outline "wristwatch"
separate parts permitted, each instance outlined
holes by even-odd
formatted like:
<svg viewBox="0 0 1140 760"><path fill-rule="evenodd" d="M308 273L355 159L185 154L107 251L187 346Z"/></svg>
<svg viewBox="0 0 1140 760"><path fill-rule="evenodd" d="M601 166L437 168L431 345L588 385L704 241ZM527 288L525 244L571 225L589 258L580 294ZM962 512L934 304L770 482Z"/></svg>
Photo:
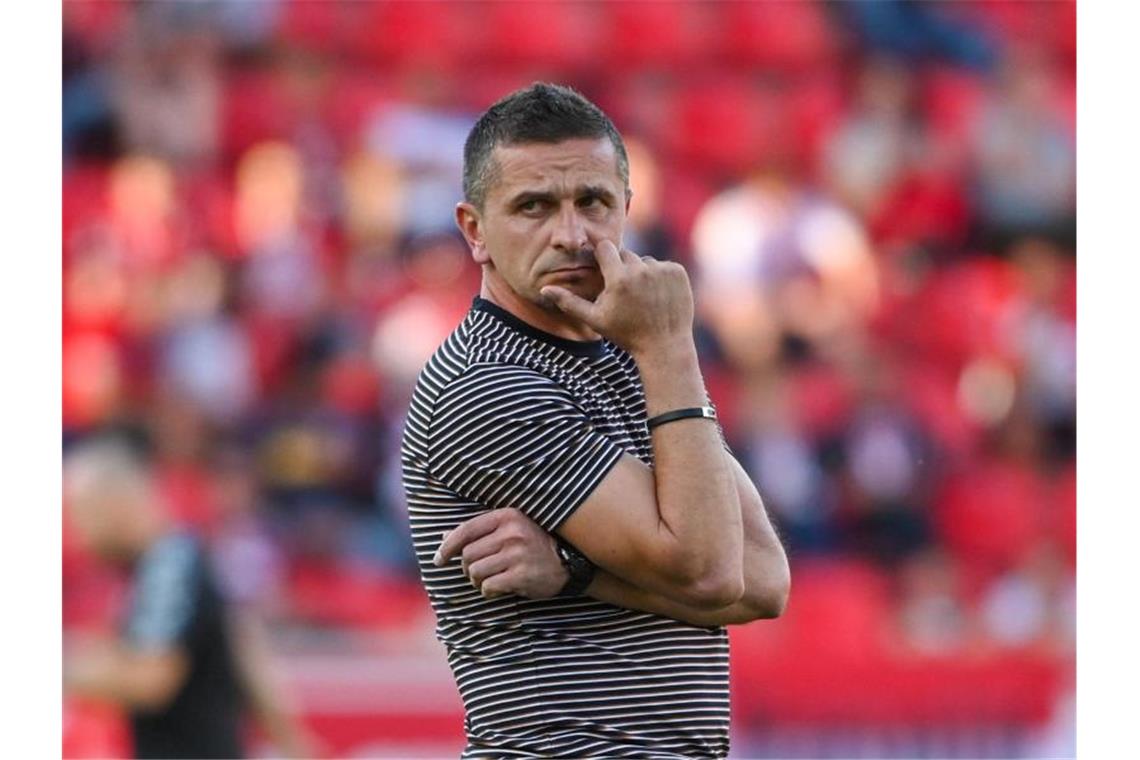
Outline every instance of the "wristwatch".
<svg viewBox="0 0 1140 760"><path fill-rule="evenodd" d="M574 546L556 535L556 548L559 558L569 575L567 582L559 593L559 597L579 596L590 584L595 576L596 568L594 564Z"/></svg>

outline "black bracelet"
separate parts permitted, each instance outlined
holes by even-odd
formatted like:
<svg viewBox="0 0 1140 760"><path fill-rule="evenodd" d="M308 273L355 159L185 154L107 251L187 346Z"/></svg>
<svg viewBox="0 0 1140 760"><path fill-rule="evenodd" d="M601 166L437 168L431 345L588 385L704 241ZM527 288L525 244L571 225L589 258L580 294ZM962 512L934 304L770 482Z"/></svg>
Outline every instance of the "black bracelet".
<svg viewBox="0 0 1140 760"><path fill-rule="evenodd" d="M660 414L648 419L647 424L649 430L666 423L681 419L692 418L702 418L716 420L717 416L714 408L710 406L703 406L701 407L685 408L671 411Z"/></svg>

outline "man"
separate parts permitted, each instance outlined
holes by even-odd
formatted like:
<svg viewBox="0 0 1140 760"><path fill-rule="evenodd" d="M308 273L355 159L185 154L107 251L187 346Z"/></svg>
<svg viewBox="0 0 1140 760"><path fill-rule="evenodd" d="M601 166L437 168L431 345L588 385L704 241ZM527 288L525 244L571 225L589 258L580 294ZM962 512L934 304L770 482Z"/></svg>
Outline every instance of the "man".
<svg viewBox="0 0 1140 760"><path fill-rule="evenodd" d="M688 279L681 265L644 259L620 247L629 201L628 164L621 136L600 109L569 88L537 83L497 102L478 120L465 144L464 201L457 206L457 223L484 275L473 309L426 364L413 395L403 441L404 481L419 564L466 710L467 757L539 756L724 757L728 750L728 642L723 625L781 614L790 585L787 563L755 488L723 444L698 366L692 334L693 304Z"/></svg>
<svg viewBox="0 0 1140 760"><path fill-rule="evenodd" d="M307 734L283 708L281 697L269 674L265 647L256 621L231 611L219 590L203 548L191 535L177 531L167 520L148 470L137 454L116 440L104 439L80 443L65 456L65 499L71 523L84 546L97 556L133 573L129 611L121 636L114 640L69 640L64 652L64 686L69 695L98 699L121 705L128 713L136 758L234 758L244 756L242 719L249 705L278 748L291 757L311 757L313 746Z"/></svg>

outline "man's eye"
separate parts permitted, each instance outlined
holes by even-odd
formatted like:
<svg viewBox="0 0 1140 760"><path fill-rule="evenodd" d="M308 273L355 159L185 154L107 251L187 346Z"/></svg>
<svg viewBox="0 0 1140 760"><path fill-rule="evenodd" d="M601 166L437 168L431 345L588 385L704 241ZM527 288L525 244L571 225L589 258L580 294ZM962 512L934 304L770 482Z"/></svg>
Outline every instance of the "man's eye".
<svg viewBox="0 0 1140 760"><path fill-rule="evenodd" d="M544 201L537 199L531 199L519 205L519 210L525 213L531 213L541 211L545 206Z"/></svg>
<svg viewBox="0 0 1140 760"><path fill-rule="evenodd" d="M599 196L588 196L579 200L578 205L583 208L594 208L603 206L605 204Z"/></svg>

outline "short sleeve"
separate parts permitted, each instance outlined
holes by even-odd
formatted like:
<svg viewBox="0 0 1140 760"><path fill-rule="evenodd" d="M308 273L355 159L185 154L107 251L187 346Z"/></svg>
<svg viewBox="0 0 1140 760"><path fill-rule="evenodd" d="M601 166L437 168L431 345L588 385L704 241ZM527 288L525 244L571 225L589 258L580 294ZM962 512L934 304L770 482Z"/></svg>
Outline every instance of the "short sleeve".
<svg viewBox="0 0 1140 760"><path fill-rule="evenodd" d="M191 537L174 535L164 538L143 557L136 580L125 637L134 648L149 650L163 650L185 643L190 631L196 600L196 575L198 555Z"/></svg>
<svg viewBox="0 0 1140 760"><path fill-rule="evenodd" d="M597 430L586 413L567 390L540 372L512 365L475 365L450 382L439 398L432 418L429 437L429 465L432 476L461 496L492 508L515 507L548 531L553 531L582 504L620 458L625 450Z"/></svg>

